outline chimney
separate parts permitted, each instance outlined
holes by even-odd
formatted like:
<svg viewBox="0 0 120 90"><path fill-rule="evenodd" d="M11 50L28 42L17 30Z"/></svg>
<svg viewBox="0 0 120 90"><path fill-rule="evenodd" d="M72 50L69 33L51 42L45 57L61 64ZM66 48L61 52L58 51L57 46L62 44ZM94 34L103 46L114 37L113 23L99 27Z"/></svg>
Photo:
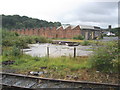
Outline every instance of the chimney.
<svg viewBox="0 0 120 90"><path fill-rule="evenodd" d="M108 28L109 32L111 29L111 25L109 25Z"/></svg>

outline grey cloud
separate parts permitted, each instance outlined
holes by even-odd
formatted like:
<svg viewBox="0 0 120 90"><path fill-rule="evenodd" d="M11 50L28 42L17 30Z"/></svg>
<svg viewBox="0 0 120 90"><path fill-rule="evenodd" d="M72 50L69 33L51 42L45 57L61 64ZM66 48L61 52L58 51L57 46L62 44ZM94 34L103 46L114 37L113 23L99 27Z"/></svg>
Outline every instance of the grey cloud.
<svg viewBox="0 0 120 90"><path fill-rule="evenodd" d="M78 21L86 23L91 22L89 23L93 22L98 24L98 22L100 26L100 22L102 26L105 26L106 24L110 24L114 25L117 24L118 18L118 10L117 12L118 7L118 3L116 2L90 2L82 6L80 6L76 9L70 12L68 12L64 15L63 16L61 21L66 22L64 23L69 22L77 22L75 21L80 22ZM71 16L69 17L67 19L67 16Z"/></svg>
<svg viewBox="0 0 120 90"><path fill-rule="evenodd" d="M78 8L79 11L79 8L81 12L89 13L100 14L106 14L110 13L117 8L119 8L117 6L117 2L92 2L94 3L90 2L85 5L85 6Z"/></svg>

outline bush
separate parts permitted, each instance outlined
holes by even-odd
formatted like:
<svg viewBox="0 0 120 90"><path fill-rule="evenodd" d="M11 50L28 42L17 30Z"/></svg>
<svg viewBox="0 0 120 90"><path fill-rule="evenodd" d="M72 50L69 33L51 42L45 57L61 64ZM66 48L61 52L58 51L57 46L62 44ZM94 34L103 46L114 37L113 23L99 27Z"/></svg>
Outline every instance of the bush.
<svg viewBox="0 0 120 90"><path fill-rule="evenodd" d="M19 48L15 46L12 47L7 49L4 49L2 53L3 53L3 56L20 56L21 54L20 48Z"/></svg>
<svg viewBox="0 0 120 90"><path fill-rule="evenodd" d="M84 39L84 36L80 35L73 37L73 39L82 40Z"/></svg>
<svg viewBox="0 0 120 90"><path fill-rule="evenodd" d="M19 37L18 37L16 41L15 39L14 45L17 47L22 48L20 49L24 48L28 48L28 44L26 40L22 37L23 38Z"/></svg>
<svg viewBox="0 0 120 90"><path fill-rule="evenodd" d="M94 53L90 58L90 62L93 68L95 68L100 71L107 72L118 72L118 66L120 66L120 61L118 61L118 57L119 51L118 53L119 49L118 51L118 46L117 42L110 42L106 44L105 43L102 47L98 47L94 52Z"/></svg>
<svg viewBox="0 0 120 90"><path fill-rule="evenodd" d="M50 40L44 37L38 36L24 36L24 38L27 44L28 43L30 44L39 43L37 42L41 43L45 43L50 42ZM23 38L23 37L22 36L22 38Z"/></svg>
<svg viewBox="0 0 120 90"><path fill-rule="evenodd" d="M21 54L20 48L19 48L15 46L13 47L11 52L12 56L20 56Z"/></svg>
<svg viewBox="0 0 120 90"><path fill-rule="evenodd" d="M81 42L81 45L86 46L90 44L89 41L83 40L85 41Z"/></svg>
<svg viewBox="0 0 120 90"><path fill-rule="evenodd" d="M13 42L8 39L3 39L2 42L2 46L12 46L13 44Z"/></svg>
<svg viewBox="0 0 120 90"><path fill-rule="evenodd" d="M35 37L36 44L38 42L43 43L47 43L47 39L43 37Z"/></svg>
<svg viewBox="0 0 120 90"><path fill-rule="evenodd" d="M13 47L15 45L17 47L23 48L27 48L28 46L28 44L34 44L39 42L42 43L52 42L48 39L43 37L37 36L19 36L17 33L8 31L9 30L3 30L2 39L2 45L7 47L8 45L8 47L11 46Z"/></svg>

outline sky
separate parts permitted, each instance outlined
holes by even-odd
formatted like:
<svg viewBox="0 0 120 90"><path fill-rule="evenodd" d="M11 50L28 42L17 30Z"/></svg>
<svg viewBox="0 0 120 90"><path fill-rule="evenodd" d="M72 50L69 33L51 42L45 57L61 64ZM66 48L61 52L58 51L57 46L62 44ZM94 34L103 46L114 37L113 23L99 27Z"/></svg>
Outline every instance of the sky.
<svg viewBox="0 0 120 90"><path fill-rule="evenodd" d="M4 0L0 1L0 14L11 15L17 15L15 14L22 16L26 16L34 18L37 18L43 20L55 22L59 21L60 22L63 24L80 25L86 25L99 26L103 28L107 28L109 26L107 25L112 25L112 27L117 27L118 25L118 1L120 0Z"/></svg>

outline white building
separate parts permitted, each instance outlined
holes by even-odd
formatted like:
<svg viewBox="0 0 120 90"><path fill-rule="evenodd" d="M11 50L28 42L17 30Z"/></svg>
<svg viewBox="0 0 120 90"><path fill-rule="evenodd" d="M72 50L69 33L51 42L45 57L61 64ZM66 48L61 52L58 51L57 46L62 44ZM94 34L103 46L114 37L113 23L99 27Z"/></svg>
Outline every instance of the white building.
<svg viewBox="0 0 120 90"><path fill-rule="evenodd" d="M105 35L110 36L115 36L115 34L111 32L107 32L107 34Z"/></svg>

